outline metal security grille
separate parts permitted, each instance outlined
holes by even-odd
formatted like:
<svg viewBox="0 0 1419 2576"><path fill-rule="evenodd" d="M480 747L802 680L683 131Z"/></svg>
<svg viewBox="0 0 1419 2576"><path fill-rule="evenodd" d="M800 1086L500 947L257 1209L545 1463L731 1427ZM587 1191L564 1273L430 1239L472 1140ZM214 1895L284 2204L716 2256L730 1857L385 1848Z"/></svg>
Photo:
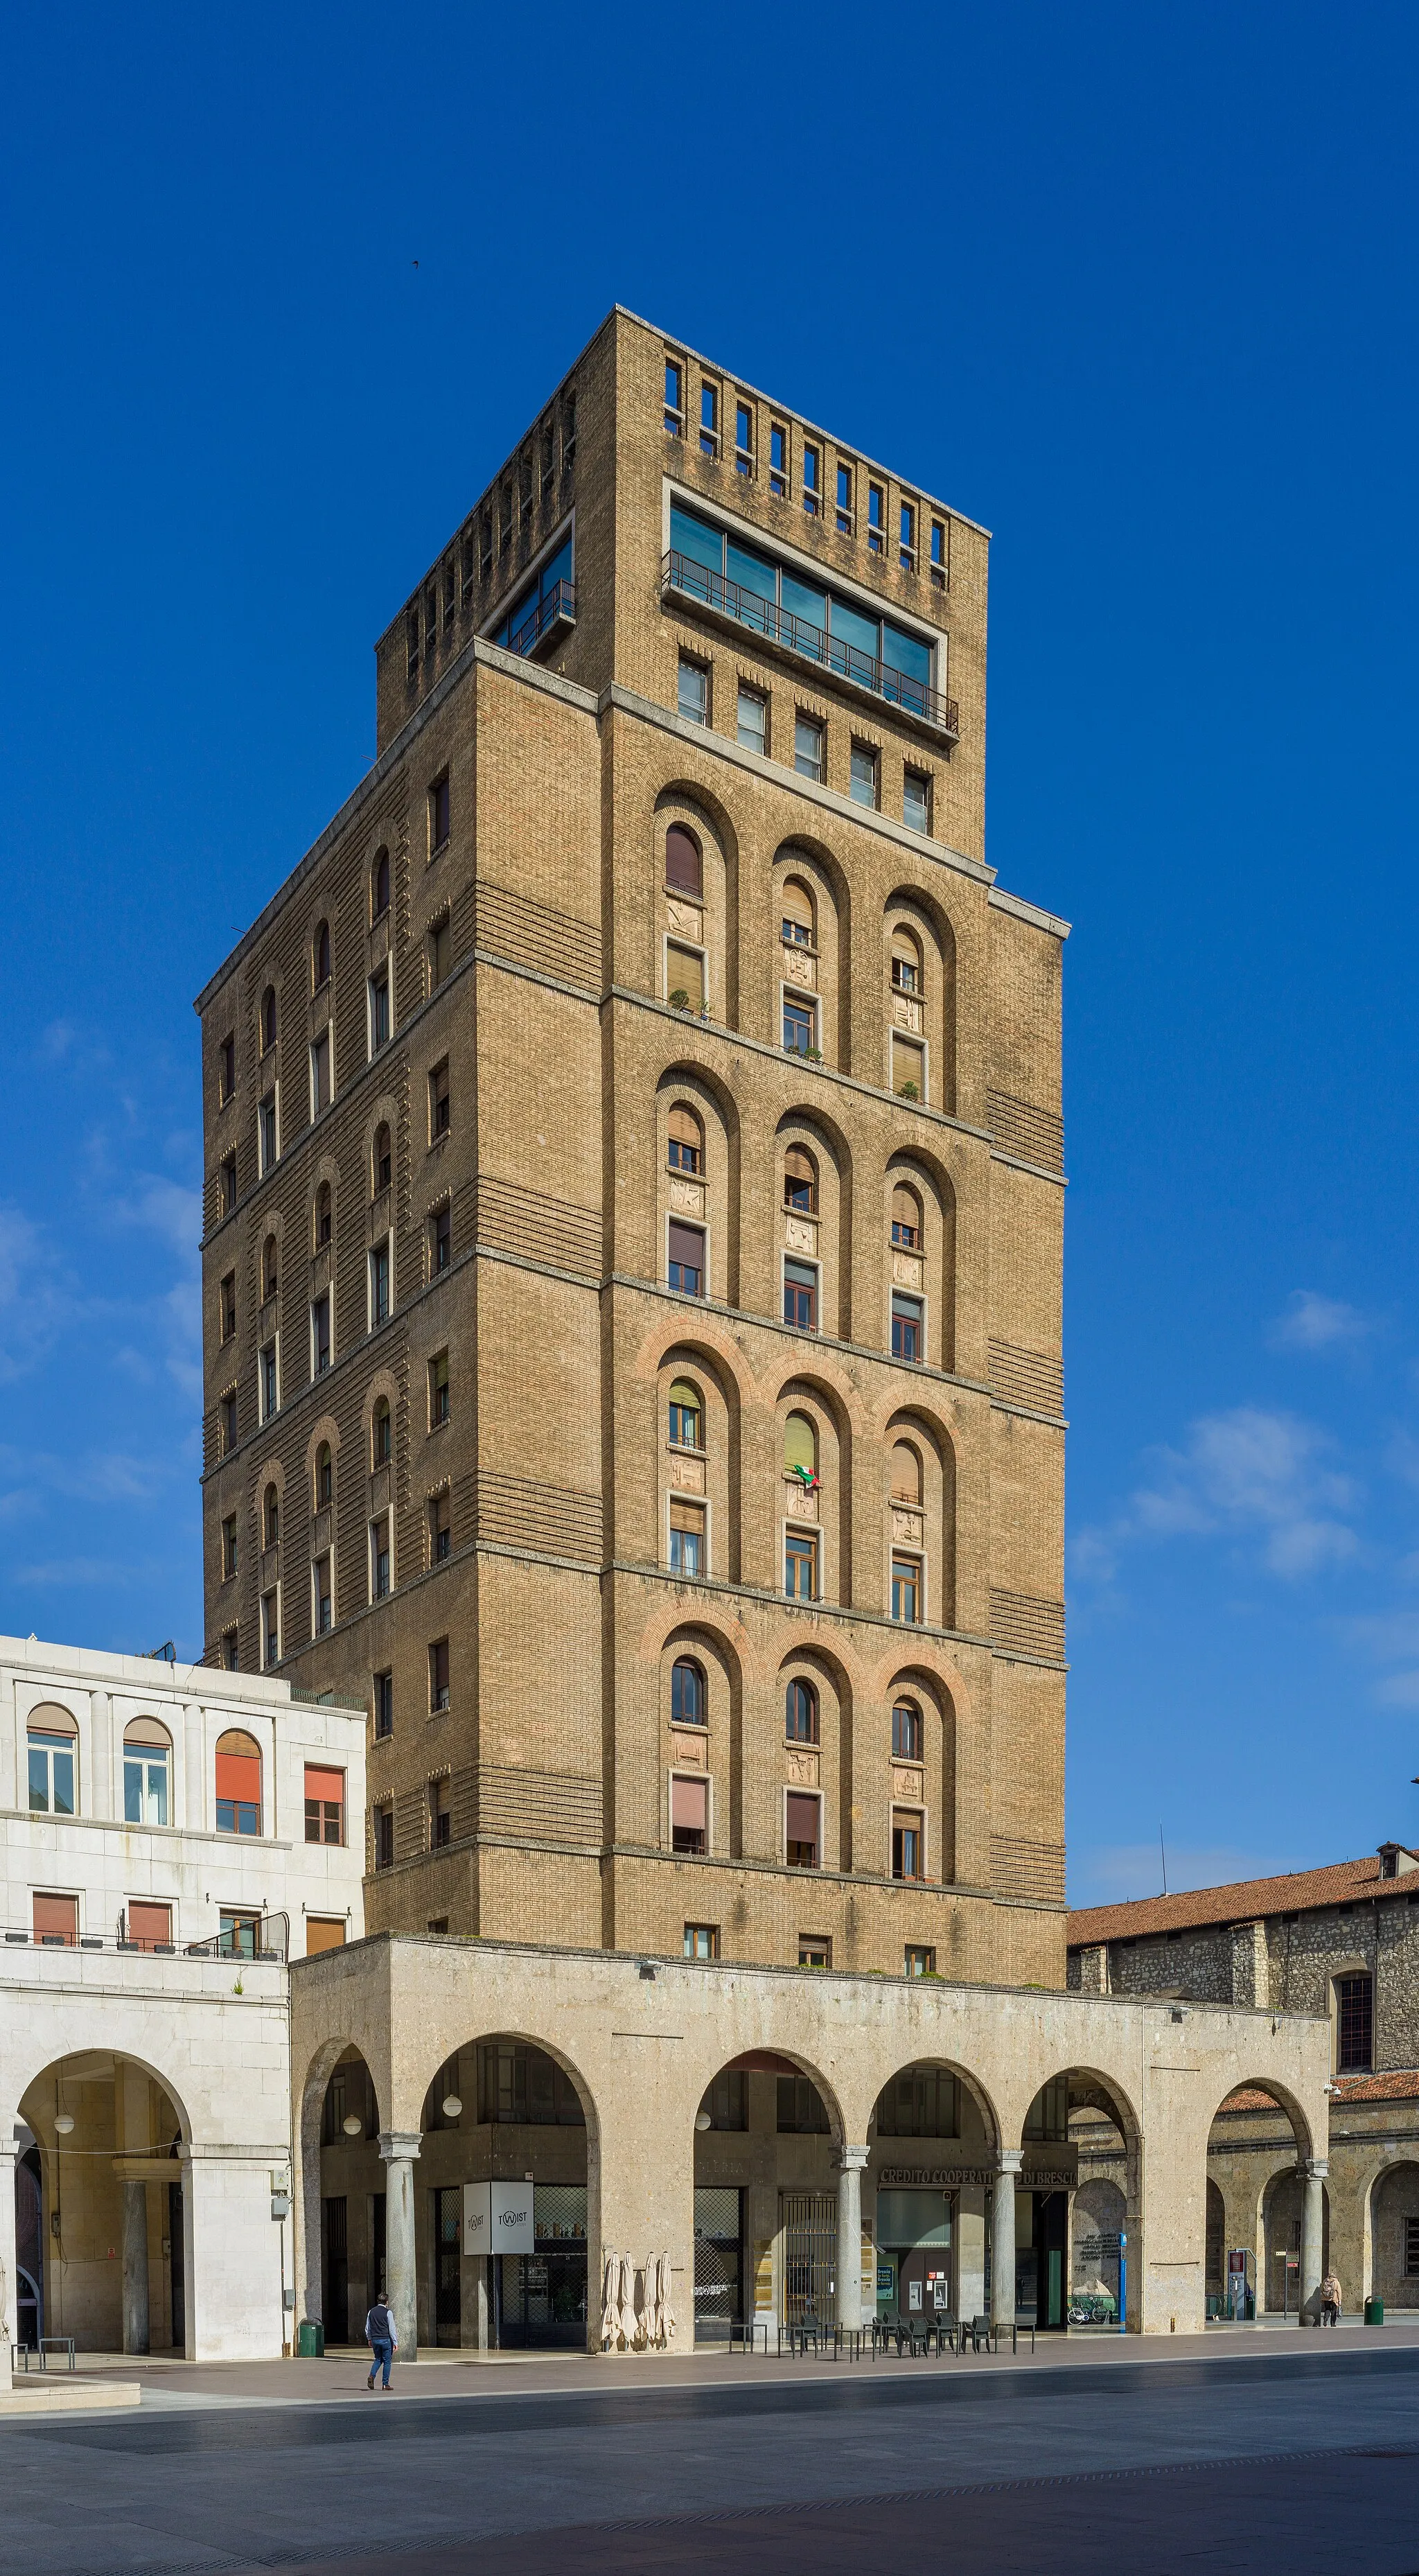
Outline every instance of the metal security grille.
<svg viewBox="0 0 1419 2576"><path fill-rule="evenodd" d="M783 2193L780 2197L783 2266L782 2273L782 2322L797 2324L810 2314L820 2323L834 2323L836 2315L835 2283L837 2215L836 2199L829 2196Z"/></svg>
<svg viewBox="0 0 1419 2576"><path fill-rule="evenodd" d="M1338 2070L1369 2069L1372 2063L1373 1986L1369 1974L1359 1974L1337 1979L1338 2029Z"/></svg>
<svg viewBox="0 0 1419 2576"><path fill-rule="evenodd" d="M744 2315L742 2287L742 2197L739 2187L697 2187L694 2196L694 2264L695 2336L697 2341L727 2340L731 2323Z"/></svg>

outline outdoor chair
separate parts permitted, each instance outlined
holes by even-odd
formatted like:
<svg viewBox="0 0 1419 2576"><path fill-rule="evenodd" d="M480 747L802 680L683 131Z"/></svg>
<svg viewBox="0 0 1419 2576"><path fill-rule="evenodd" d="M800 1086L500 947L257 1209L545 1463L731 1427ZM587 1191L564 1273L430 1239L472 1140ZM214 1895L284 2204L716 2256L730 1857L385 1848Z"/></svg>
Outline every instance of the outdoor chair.
<svg viewBox="0 0 1419 2576"><path fill-rule="evenodd" d="M972 2351L990 2350L991 2330L991 2319L982 2313L972 2316L969 2328ZM963 2331L962 2340L962 2350L965 2350L965 2335Z"/></svg>
<svg viewBox="0 0 1419 2576"><path fill-rule="evenodd" d="M955 2353L960 2331L959 2323L954 2314L948 2311L942 2311L936 2317L935 2324L938 2341L938 2354L948 2348Z"/></svg>

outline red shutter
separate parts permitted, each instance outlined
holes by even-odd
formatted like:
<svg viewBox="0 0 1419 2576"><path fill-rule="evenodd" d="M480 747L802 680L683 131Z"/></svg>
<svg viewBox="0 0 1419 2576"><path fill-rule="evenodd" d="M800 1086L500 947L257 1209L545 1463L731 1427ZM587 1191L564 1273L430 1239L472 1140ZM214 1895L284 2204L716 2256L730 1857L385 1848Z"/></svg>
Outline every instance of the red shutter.
<svg viewBox="0 0 1419 2576"><path fill-rule="evenodd" d="M33 1931L36 1942L46 1937L61 1939L69 1945L78 1945L78 1900L76 1896L36 1894L33 1899Z"/></svg>
<svg viewBox="0 0 1419 2576"><path fill-rule="evenodd" d="M787 1796L787 1839L791 1842L810 1843L816 1848L819 1833L820 1802L817 1795L789 1792Z"/></svg>
<svg viewBox="0 0 1419 2576"><path fill-rule="evenodd" d="M345 1774L342 1770L323 1769L307 1764L305 1768L305 1798L344 1806Z"/></svg>
<svg viewBox="0 0 1419 2576"><path fill-rule="evenodd" d="M129 1941L148 1947L172 1942L171 1907L164 1903L133 1901L126 1908L127 1934Z"/></svg>
<svg viewBox="0 0 1419 2576"><path fill-rule="evenodd" d="M692 1779L676 1776L672 1781L671 1819L673 1827L707 1832L708 1816L708 1781L701 1779Z"/></svg>
<svg viewBox="0 0 1419 2576"><path fill-rule="evenodd" d="M216 1758L216 1794L219 1799L261 1805L261 1764L259 1756L217 1752Z"/></svg>

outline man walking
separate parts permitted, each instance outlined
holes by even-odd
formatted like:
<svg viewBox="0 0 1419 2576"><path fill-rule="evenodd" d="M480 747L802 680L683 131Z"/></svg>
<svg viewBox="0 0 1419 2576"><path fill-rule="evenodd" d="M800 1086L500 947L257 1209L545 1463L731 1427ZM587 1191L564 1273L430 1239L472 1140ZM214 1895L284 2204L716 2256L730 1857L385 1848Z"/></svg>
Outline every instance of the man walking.
<svg viewBox="0 0 1419 2576"><path fill-rule="evenodd" d="M1336 2327L1338 2323L1342 2305L1341 2286L1333 2268L1327 2272L1320 2288L1320 2322L1322 2326Z"/></svg>
<svg viewBox="0 0 1419 2576"><path fill-rule="evenodd" d="M365 2323L365 2339L372 2352L372 2364L366 2386L373 2391L378 2373L382 2367L384 2392L389 2392L392 2357L397 2345L397 2332L393 2315L384 2296L380 2293L368 2311Z"/></svg>

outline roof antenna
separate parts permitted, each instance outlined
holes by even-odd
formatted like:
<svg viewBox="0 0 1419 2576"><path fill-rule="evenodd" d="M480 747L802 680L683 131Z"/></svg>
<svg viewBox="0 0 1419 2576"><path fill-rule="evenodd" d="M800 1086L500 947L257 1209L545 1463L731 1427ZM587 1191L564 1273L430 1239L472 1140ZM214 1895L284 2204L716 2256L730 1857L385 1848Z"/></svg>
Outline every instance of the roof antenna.
<svg viewBox="0 0 1419 2576"><path fill-rule="evenodd" d="M1161 1819L1159 1829L1160 1851L1162 1863L1162 1892L1165 1897L1167 1893L1166 1868L1166 1857Z"/></svg>

